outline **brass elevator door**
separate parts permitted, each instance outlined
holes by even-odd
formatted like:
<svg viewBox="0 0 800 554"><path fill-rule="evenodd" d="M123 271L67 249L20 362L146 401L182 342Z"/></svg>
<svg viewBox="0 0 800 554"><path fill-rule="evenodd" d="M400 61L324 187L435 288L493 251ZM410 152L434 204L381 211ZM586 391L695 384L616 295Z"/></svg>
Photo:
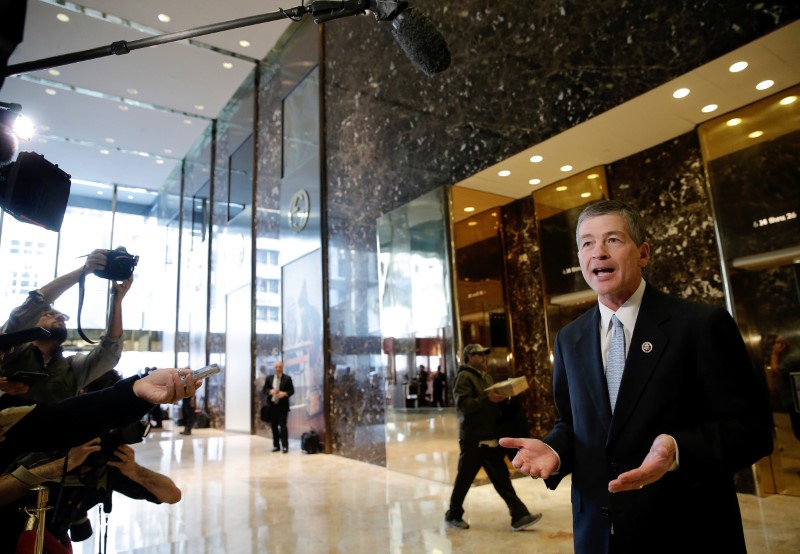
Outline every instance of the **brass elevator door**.
<svg viewBox="0 0 800 554"><path fill-rule="evenodd" d="M769 395L774 419L775 449L767 464L760 464L761 474L760 480L764 491L800 497L800 401L798 388L800 384L800 263L750 270L736 270L731 274L732 291L739 325L748 342L756 370L762 372Z"/></svg>

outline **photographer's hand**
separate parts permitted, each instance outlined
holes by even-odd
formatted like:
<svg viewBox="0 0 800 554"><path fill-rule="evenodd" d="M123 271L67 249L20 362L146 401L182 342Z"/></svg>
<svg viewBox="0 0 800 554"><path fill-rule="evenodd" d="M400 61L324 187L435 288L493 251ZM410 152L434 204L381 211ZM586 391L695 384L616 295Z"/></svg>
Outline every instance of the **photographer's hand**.
<svg viewBox="0 0 800 554"><path fill-rule="evenodd" d="M70 449L67 456L67 470L69 471L83 464L90 454L100 451L100 437L93 439L82 445Z"/></svg>
<svg viewBox="0 0 800 554"><path fill-rule="evenodd" d="M105 269L107 262L107 249L95 249L88 255L83 268L84 273L88 275L99 269Z"/></svg>
<svg viewBox="0 0 800 554"><path fill-rule="evenodd" d="M112 467L118 468L122 474L130 478L134 478L138 465L135 461L135 452L128 444L121 444L114 453L114 456L120 461L118 461L113 458L108 461L107 464Z"/></svg>
<svg viewBox="0 0 800 554"><path fill-rule="evenodd" d="M112 294L116 302L121 302L124 297L130 289L133 281L133 274L130 277L120 282L112 281Z"/></svg>
<svg viewBox="0 0 800 554"><path fill-rule="evenodd" d="M29 386L24 383L16 381L10 381L4 377L0 377L0 390L4 393L15 395L23 395L29 393Z"/></svg>

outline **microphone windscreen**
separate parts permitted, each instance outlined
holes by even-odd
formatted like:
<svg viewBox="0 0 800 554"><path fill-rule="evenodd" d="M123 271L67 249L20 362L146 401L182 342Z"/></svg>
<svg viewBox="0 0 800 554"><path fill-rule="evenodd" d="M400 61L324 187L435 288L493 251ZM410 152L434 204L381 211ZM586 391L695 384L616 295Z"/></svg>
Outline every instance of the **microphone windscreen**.
<svg viewBox="0 0 800 554"><path fill-rule="evenodd" d="M392 33L396 41L414 66L420 71L430 76L445 70L449 67L451 59L447 43L441 34L425 16L410 6L397 16L392 22Z"/></svg>

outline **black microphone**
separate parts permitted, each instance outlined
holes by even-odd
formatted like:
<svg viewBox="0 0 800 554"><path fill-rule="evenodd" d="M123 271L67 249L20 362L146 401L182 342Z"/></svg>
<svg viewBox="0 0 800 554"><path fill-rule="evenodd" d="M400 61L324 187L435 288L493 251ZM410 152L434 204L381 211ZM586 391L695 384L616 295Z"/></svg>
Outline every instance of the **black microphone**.
<svg viewBox="0 0 800 554"><path fill-rule="evenodd" d="M409 60L415 68L429 76L443 71L449 67L451 60L450 52L443 36L425 16L410 6L392 20L392 35Z"/></svg>

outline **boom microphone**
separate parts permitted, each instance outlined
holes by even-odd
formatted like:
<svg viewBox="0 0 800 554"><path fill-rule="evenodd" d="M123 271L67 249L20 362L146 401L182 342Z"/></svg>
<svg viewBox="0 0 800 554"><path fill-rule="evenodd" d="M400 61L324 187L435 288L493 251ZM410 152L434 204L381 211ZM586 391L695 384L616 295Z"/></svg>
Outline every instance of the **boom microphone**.
<svg viewBox="0 0 800 554"><path fill-rule="evenodd" d="M441 34L425 16L413 8L409 7L400 13L392 22L392 35L409 60L415 68L429 76L443 71L449 67L451 60L450 53L446 41Z"/></svg>

